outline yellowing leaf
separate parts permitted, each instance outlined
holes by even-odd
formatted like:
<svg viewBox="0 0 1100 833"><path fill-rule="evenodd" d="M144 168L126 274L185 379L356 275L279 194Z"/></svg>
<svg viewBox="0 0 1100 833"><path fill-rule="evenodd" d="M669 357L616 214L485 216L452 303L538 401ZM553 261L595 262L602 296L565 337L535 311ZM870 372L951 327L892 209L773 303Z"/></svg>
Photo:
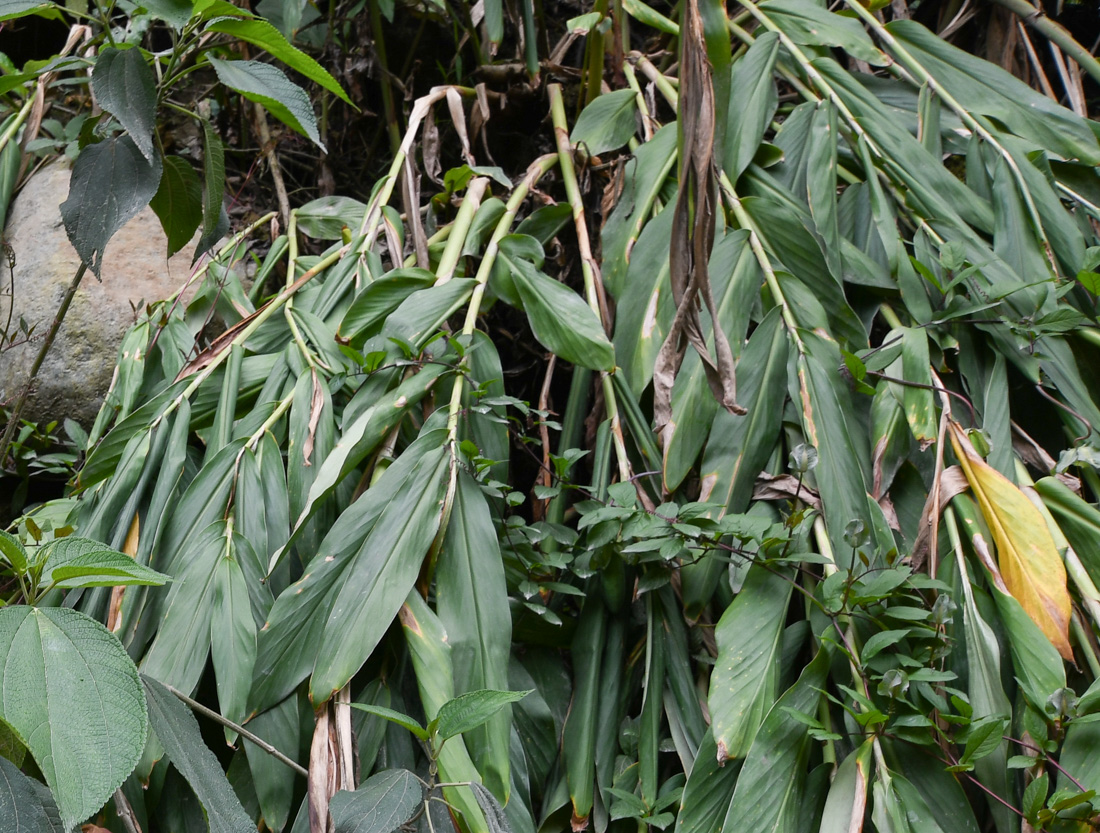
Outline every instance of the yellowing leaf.
<svg viewBox="0 0 1100 833"><path fill-rule="evenodd" d="M1068 636L1071 605L1065 568L1045 522L1038 510L1014 484L986 463L974 449L965 433L956 422L950 421L952 445L991 532L997 551L998 563L1003 583L1066 660L1073 658Z"/></svg>

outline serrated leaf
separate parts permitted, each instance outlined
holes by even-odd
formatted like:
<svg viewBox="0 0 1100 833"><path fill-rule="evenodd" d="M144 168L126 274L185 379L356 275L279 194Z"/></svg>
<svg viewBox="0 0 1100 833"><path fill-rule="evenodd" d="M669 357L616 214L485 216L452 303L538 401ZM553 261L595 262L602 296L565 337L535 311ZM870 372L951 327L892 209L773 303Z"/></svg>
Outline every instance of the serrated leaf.
<svg viewBox="0 0 1100 833"><path fill-rule="evenodd" d="M85 148L76 159L71 176L68 197L60 207L67 235L82 260L96 276L100 276L103 252L112 236L130 219L149 203L159 187L162 166L159 157L154 156L152 162L147 161L131 137L121 134Z"/></svg>
<svg viewBox="0 0 1100 833"><path fill-rule="evenodd" d="M45 0L0 0L0 21L3 21L27 15L57 5Z"/></svg>
<svg viewBox="0 0 1100 833"><path fill-rule="evenodd" d="M22 773L12 762L0 756L0 819L4 820L6 833L65 833L57 809L48 793L42 795L37 787L42 786Z"/></svg>
<svg viewBox="0 0 1100 833"><path fill-rule="evenodd" d="M142 755L149 723L135 667L117 639L100 624L83 613L67 608L37 608L16 606L0 609L0 716L16 732L32 754L51 789L66 829L97 811L128 776Z"/></svg>
<svg viewBox="0 0 1100 833"><path fill-rule="evenodd" d="M120 50L112 47L102 49L96 61L91 78L91 87L98 104L113 115L126 130L148 162L154 163L154 150L153 136L156 126L156 83L151 70L139 48Z"/></svg>
<svg viewBox="0 0 1100 833"><path fill-rule="evenodd" d="M193 261L209 250L228 229L228 220L224 206L225 171L224 156L224 147L212 124L206 119L202 120L204 141L203 170L202 233L193 257Z"/></svg>
<svg viewBox="0 0 1100 833"><path fill-rule="evenodd" d="M982 460L959 425L952 420L950 427L952 445L973 491L996 545L998 562L1004 584L1063 657L1072 661L1073 655L1068 636L1071 607L1065 568L1042 515L1018 487Z"/></svg>
<svg viewBox="0 0 1100 833"><path fill-rule="evenodd" d="M171 257L191 240L203 219L203 208L202 185L196 172L187 161L177 156L166 156L165 161L159 188L149 204L160 220L168 242L167 257Z"/></svg>
<svg viewBox="0 0 1100 833"><path fill-rule="evenodd" d="M423 789L420 782L413 773L403 769L392 769L373 775L352 792L340 790L330 800L329 809L336 833L390 833L402 827L410 818L423 801Z"/></svg>
<svg viewBox="0 0 1100 833"><path fill-rule="evenodd" d="M435 722L435 731L444 740L469 731L482 725L501 709L509 704L517 701L530 694L531 690L521 692L492 690L483 689L462 694L448 701L441 706Z"/></svg>
<svg viewBox="0 0 1100 833"><path fill-rule="evenodd" d="M170 581L170 577L138 563L131 557L122 553L105 551L77 557L54 569L49 574L49 580L61 588L143 585L160 586Z"/></svg>
<svg viewBox="0 0 1100 833"><path fill-rule="evenodd" d="M355 106L347 94L333 76L311 57L290 44L279 30L264 19L243 19L231 17L224 17L212 21L206 26L206 31L226 33L236 38L259 46L297 72L316 83L349 104Z"/></svg>
<svg viewBox="0 0 1100 833"><path fill-rule="evenodd" d="M152 727L176 770L187 780L205 811L210 833L248 833L255 830L255 825L246 813L224 773L221 765L203 741L197 721L189 709L167 688L155 679L142 675Z"/></svg>
<svg viewBox="0 0 1100 833"><path fill-rule="evenodd" d="M220 81L249 100L260 104L282 122L308 138L325 152L325 147L320 140L316 119L309 97L303 89L289 80L285 73L276 67L262 62L241 60L225 61L211 57L207 57Z"/></svg>
<svg viewBox="0 0 1100 833"><path fill-rule="evenodd" d="M625 145L634 134L636 129L637 94L632 89L622 89L601 95L585 107L578 118L570 136L571 143L582 147L589 156L597 156L611 150L615 150Z"/></svg>
<svg viewBox="0 0 1100 833"><path fill-rule="evenodd" d="M17 571L21 573L26 571L28 566L28 553L19 539L4 530L0 530L0 555Z"/></svg>

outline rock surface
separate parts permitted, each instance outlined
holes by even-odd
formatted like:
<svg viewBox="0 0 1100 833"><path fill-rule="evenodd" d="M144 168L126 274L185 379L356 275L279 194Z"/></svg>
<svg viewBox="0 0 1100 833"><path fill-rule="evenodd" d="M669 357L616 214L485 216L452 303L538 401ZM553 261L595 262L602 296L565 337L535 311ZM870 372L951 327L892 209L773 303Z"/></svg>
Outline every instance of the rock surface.
<svg viewBox="0 0 1100 833"><path fill-rule="evenodd" d="M166 261L166 240L156 215L146 207L110 240L104 256L101 284L89 270L81 283L24 410L23 418L31 421L73 419L89 428L109 388L121 339L143 305L172 295L189 277L193 243ZM8 319L9 303L13 297L12 331L17 329L20 316L34 329L32 341L0 352L0 403L11 405L24 385L37 352L80 261L67 239L59 208L68 196L69 166L57 162L36 173L14 199L4 237L15 253L14 292L6 258L0 266L0 329Z"/></svg>

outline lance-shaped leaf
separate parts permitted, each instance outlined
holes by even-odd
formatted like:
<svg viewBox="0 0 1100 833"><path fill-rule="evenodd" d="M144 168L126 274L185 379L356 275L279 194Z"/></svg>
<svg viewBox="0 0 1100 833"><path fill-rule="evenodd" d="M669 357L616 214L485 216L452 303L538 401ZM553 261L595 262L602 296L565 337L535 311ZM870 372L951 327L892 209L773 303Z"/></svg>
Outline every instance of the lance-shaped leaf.
<svg viewBox="0 0 1100 833"><path fill-rule="evenodd" d="M950 430L952 444L996 545L999 569L1005 586L1063 656L1072 660L1073 655L1068 636L1071 603L1067 587L1066 571L1043 517L1018 487L982 460L959 425L951 421Z"/></svg>
<svg viewBox="0 0 1100 833"><path fill-rule="evenodd" d="M477 482L464 472L458 475L453 507L436 572L436 598L438 615L447 632L455 667L455 688L461 693L482 689L507 689L512 625L504 570L500 550L487 501ZM512 722L510 708L496 714L483 726L469 732L465 738L466 745L486 784L503 802L509 795L509 762L507 751Z"/></svg>
<svg viewBox="0 0 1100 833"><path fill-rule="evenodd" d="M302 88L290 81L281 69L258 61L225 61L212 57L207 57L220 81L246 98L261 105L281 121L308 138L324 151L324 146L320 141L315 114L308 96Z"/></svg>
<svg viewBox="0 0 1100 833"><path fill-rule="evenodd" d="M597 370L611 370L615 364L614 348L607 338L597 317L579 295L535 268L533 264L521 258L509 259L514 284L521 299L533 332L540 344L561 358L579 366Z"/></svg>
<svg viewBox="0 0 1100 833"><path fill-rule="evenodd" d="M67 200L61 204L61 212L68 238L83 261L96 276L100 276L103 254L109 240L129 220L148 204L158 189L161 178L161 164L159 156L154 155L152 160L147 160L132 138L123 134L86 147L80 154L73 168Z"/></svg>
<svg viewBox="0 0 1100 833"><path fill-rule="evenodd" d="M164 167L160 184L156 193L150 202L150 206L159 218L168 242L167 256L171 257L190 241L203 219L202 206L202 187L198 176L190 163L178 156L167 156L164 160Z"/></svg>
<svg viewBox="0 0 1100 833"><path fill-rule="evenodd" d="M777 107L778 97L773 72L779 46L778 33L767 32L758 36L746 54L733 65L722 165L731 182L735 183L754 158Z"/></svg>
<svg viewBox="0 0 1100 833"><path fill-rule="evenodd" d="M809 665L805 667L797 682L776 702L761 725L743 766L723 827L727 830L750 830L762 833L793 833L798 830L803 810L801 805L806 777L805 768L810 749L810 739L807 726L791 717L790 711L805 715L815 713L829 666L829 652L823 647Z"/></svg>
<svg viewBox="0 0 1100 833"><path fill-rule="evenodd" d="M189 709L171 691L158 681L143 675L142 679L153 729L176 770L187 780L202 806L211 833L247 833L255 827L233 790L218 761L203 741L197 721Z"/></svg>
<svg viewBox="0 0 1100 833"><path fill-rule="evenodd" d="M258 637L258 650L254 683L250 696L251 711L261 711L283 700L312 670L333 602L343 586L342 582L347 570L359 556L364 542L395 494L407 490L406 482L426 456L435 452L444 441L443 432L429 432L405 449L363 497L342 513L325 537L302 577L278 596Z"/></svg>
<svg viewBox="0 0 1100 833"><path fill-rule="evenodd" d="M623 89L601 95L585 107L571 133L570 142L575 145L580 145L589 156L597 156L611 150L615 150L625 145L636 131L637 95L632 89Z"/></svg>
<svg viewBox="0 0 1100 833"><path fill-rule="evenodd" d="M850 833L861 830L867 804L872 745L872 741L867 741L847 756L838 768L829 791L822 817L819 833Z"/></svg>
<svg viewBox="0 0 1100 833"><path fill-rule="evenodd" d="M439 717L444 704L454 699L454 682L450 648L442 623L417 592L412 591L400 611L400 620L409 650L424 711L430 721ZM454 738L445 743L440 750L437 758L441 780L460 783L480 783L480 777L461 738ZM468 787L446 787L443 794L454 810L460 813L467 829L472 833L489 833L489 828L484 815Z"/></svg>
<svg viewBox="0 0 1100 833"><path fill-rule="evenodd" d="M21 17L44 9L55 4L44 0L0 0L0 21Z"/></svg>
<svg viewBox="0 0 1100 833"><path fill-rule="evenodd" d="M347 94L330 73L317 63L313 58L290 44L280 31L264 19L244 19L229 17L219 17L210 22L206 27L206 31L226 33L238 39L257 45L299 73L340 98L349 104L353 104Z"/></svg>
<svg viewBox="0 0 1100 833"><path fill-rule="evenodd" d="M155 154L153 139L156 117L156 85L153 74L140 49L134 48L121 50L108 46L100 52L92 72L91 87L99 105L117 118L148 162L153 163Z"/></svg>
<svg viewBox="0 0 1100 833"><path fill-rule="evenodd" d="M752 566L741 590L714 629L718 652L710 685L709 706L718 759L741 758L747 754L760 725L776 700L783 629L792 588L790 580L758 566Z"/></svg>
<svg viewBox="0 0 1100 833"><path fill-rule="evenodd" d="M440 739L445 740L470 731L484 724L503 708L527 696L532 691L505 691L484 689L469 692L460 695L444 703L440 708L437 716L429 728L434 730Z"/></svg>
<svg viewBox="0 0 1100 833"><path fill-rule="evenodd" d="M0 718L13 729L34 758L53 793L65 830L99 810L134 768L140 758L148 729L148 718L136 669L118 640L99 623L84 614L68 608L35 608L24 606L0 608Z"/></svg>
<svg viewBox="0 0 1100 833"><path fill-rule="evenodd" d="M202 120L204 142L203 165L202 230L193 258L196 259L216 244L218 240L228 229L228 220L224 206L225 175L224 146L210 121Z"/></svg>
<svg viewBox="0 0 1100 833"><path fill-rule="evenodd" d="M741 761L720 761L717 754L717 746L709 729L703 736L695 759L685 785L676 827L677 833L710 833L720 828L729 807L741 767Z"/></svg>
<svg viewBox="0 0 1100 833"><path fill-rule="evenodd" d="M401 607L402 601L412 588L424 559L438 532L453 462L447 448L441 447L424 455L400 490L393 495L348 569L345 580L333 603L320 644L310 686L311 698L316 705L324 702L351 679L370 655Z"/></svg>
<svg viewBox="0 0 1100 833"><path fill-rule="evenodd" d="M861 25L851 18L835 14L808 0L768 0L760 5L760 9L787 35L797 44L840 47L851 56L876 66L889 64L889 59L875 47L870 37Z"/></svg>

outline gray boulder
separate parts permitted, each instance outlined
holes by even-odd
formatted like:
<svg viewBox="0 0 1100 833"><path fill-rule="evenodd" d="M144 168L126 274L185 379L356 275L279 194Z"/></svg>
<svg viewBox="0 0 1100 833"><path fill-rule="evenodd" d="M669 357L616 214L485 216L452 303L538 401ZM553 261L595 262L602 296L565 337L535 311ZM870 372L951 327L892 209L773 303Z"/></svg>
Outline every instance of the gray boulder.
<svg viewBox="0 0 1100 833"><path fill-rule="evenodd" d="M34 421L72 419L90 428L111 382L119 344L143 305L173 295L188 279L194 242L166 261L166 240L156 215L146 207L110 240L103 259L102 283L88 270L39 375L22 417ZM31 341L0 352L0 402L10 406L24 385L39 348L80 261L67 239L59 208L67 197L70 172L68 165L57 162L36 173L14 199L4 237L15 253L14 292L6 258L0 258L0 329L8 319L9 304L13 302L12 330L21 316L34 330Z"/></svg>

